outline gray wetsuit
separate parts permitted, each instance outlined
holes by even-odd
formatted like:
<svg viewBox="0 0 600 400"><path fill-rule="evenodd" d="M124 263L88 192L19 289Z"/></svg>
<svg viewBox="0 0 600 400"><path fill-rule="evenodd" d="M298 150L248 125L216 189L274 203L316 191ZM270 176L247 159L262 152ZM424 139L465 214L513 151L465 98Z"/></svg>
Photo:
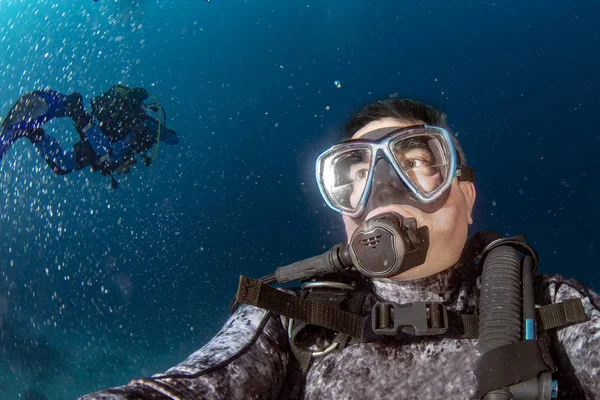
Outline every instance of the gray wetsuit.
<svg viewBox="0 0 600 400"><path fill-rule="evenodd" d="M135 379L125 386L105 390L85 396L83 400L102 399L270 399L285 398L286 376L294 362L282 318L258 308L243 305L232 315L221 330L211 341L180 364L150 378ZM476 339L455 339L439 337L409 337L404 339L353 344L315 360L307 374L301 397L305 399L473 399L476 392L476 380L471 368L478 355ZM600 297L577 281L567 280L559 275L550 276L542 275L542 287L547 303L557 303L569 298L581 298L589 321L558 330L553 339L553 357L560 370L552 376L559 381L559 399L600 399L600 312L597 308L600 303ZM423 300L444 302L448 309L464 313L472 313L475 305L473 286L475 277L470 268L457 265L435 276L411 282L394 282L390 280L373 281L376 298L401 303Z"/></svg>

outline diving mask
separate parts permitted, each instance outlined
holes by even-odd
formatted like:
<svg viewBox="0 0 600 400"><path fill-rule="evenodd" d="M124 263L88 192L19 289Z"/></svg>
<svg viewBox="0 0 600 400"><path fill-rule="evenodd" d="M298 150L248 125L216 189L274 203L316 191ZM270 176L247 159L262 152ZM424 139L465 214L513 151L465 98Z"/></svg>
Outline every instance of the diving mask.
<svg viewBox="0 0 600 400"><path fill-rule="evenodd" d="M384 169L383 165L388 166L392 173L386 173L385 184L405 192L417 202L426 204L434 202L442 196L451 185L454 177L464 180L473 181L473 173L470 168L458 164L456 151L449 133L444 128L425 125L416 125L402 128L388 128L378 129L368 133L360 139L350 140L332 147L319 156L316 163L316 177L320 191L327 204L334 210L352 218L357 218L363 214L373 189L374 176L377 168ZM380 160L387 161L381 165Z"/></svg>

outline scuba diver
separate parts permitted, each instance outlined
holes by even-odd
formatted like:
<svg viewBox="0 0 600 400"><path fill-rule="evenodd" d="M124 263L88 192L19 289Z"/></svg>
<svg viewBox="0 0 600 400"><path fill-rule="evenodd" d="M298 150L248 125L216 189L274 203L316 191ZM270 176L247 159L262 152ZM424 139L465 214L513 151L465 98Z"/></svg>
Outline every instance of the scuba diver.
<svg viewBox="0 0 600 400"><path fill-rule="evenodd" d="M155 159L160 141L173 146L179 142L176 132L166 127L166 112L157 99L142 88L131 88L121 85L117 85L91 100L92 110L91 115L86 112L81 94L75 92L70 95L64 95L52 90L35 91L25 94L16 102L2 122L2 131L0 135L0 160L17 139L24 137L31 141L40 155L56 175L63 175L90 166L92 171L111 177L113 188L117 188L118 184L113 175L127 173L136 162L136 155L142 154L145 166L150 166ZM68 117L72 119L81 140L73 145L73 149L64 152L57 140L44 131L43 125L54 118ZM153 156L148 156L147 152L154 146ZM152 112L157 113L157 119L150 116ZM149 97L155 101L146 104Z"/></svg>
<svg viewBox="0 0 600 400"><path fill-rule="evenodd" d="M136 379L125 385L87 395L81 399L291 399L522 399L594 399L600 395L600 297L583 284L554 275L537 274L538 255L522 236L503 237L491 231L478 232L467 239L476 197L473 170L467 166L465 154L441 111L417 101L393 98L365 106L349 121L344 141L321 154L316 161L316 180L326 203L342 217L348 239L323 254L285 266L258 280L242 276L229 320L209 343L163 374ZM301 281L300 288L273 288L271 284Z"/></svg>

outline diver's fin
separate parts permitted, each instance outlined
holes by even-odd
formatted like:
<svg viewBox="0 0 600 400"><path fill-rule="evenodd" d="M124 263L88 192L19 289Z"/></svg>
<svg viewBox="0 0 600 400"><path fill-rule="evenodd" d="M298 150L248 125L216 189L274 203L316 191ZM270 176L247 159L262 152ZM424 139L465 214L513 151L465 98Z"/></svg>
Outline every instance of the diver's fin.
<svg viewBox="0 0 600 400"><path fill-rule="evenodd" d="M17 132L7 131L2 131L0 134L0 161L8 150L14 142L17 139L23 135L17 135Z"/></svg>
<svg viewBox="0 0 600 400"><path fill-rule="evenodd" d="M16 140L22 137L26 137L33 143L37 143L41 141L46 137L45 132L42 128L32 130L23 130L15 131L5 130L0 133L0 161L11 146Z"/></svg>
<svg viewBox="0 0 600 400"><path fill-rule="evenodd" d="M61 116L64 112L65 104L68 97L52 90L46 90L42 91L34 91L27 93L19 98L14 104L2 122L0 136L0 161L10 147L18 138L26 136L29 137L34 132L40 129L42 125L56 116Z"/></svg>
<svg viewBox="0 0 600 400"><path fill-rule="evenodd" d="M45 98L37 91L25 94L17 100L2 122L2 132L9 131L32 130L38 128L48 120L47 113L50 107Z"/></svg>
<svg viewBox="0 0 600 400"><path fill-rule="evenodd" d="M3 157L10 147L12 143L13 142L7 142L1 138L0 139L0 159L1 161Z"/></svg>
<svg viewBox="0 0 600 400"><path fill-rule="evenodd" d="M2 131L33 131L39 128L45 123L56 117L66 116L69 101L78 99L73 95L67 96L52 90L44 90L42 91L32 91L20 97L15 103L2 122Z"/></svg>

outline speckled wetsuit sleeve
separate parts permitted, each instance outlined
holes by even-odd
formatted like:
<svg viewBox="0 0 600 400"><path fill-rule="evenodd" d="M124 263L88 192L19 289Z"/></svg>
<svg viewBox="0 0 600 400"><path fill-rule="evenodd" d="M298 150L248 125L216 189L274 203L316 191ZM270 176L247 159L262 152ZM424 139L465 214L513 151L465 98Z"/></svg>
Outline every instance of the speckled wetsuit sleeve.
<svg viewBox="0 0 600 400"><path fill-rule="evenodd" d="M80 400L124 400L143 399L147 400L236 399L265 399L276 398L285 377L289 356L287 337L279 319L266 311L250 306L243 305L231 316L222 329L208 344L188 357L185 361L170 369L166 373L147 378L136 379L124 386L105 390L85 396Z"/></svg>
<svg viewBox="0 0 600 400"><path fill-rule="evenodd" d="M557 303L570 298L581 298L589 321L557 330L554 346L557 354L556 364L559 369L559 399L600 399L600 296L579 282L571 279L567 280L560 275L545 276L543 285L545 294L551 302Z"/></svg>

